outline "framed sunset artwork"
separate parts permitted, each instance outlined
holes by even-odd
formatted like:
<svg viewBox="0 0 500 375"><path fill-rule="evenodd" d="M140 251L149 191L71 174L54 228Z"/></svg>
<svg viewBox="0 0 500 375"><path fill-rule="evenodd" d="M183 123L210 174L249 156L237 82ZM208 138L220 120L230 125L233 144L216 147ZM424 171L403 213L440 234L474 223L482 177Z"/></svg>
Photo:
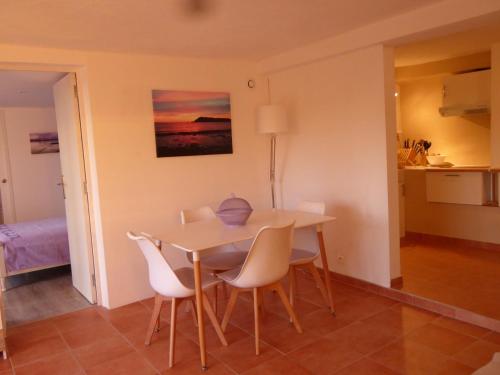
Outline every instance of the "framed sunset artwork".
<svg viewBox="0 0 500 375"><path fill-rule="evenodd" d="M58 153L59 153L59 149L58 132L45 132L41 133L29 133L30 142L31 154Z"/></svg>
<svg viewBox="0 0 500 375"><path fill-rule="evenodd" d="M196 155L223 154L229 154L233 153L232 140L230 106L230 93L217 92L180 91L164 90L153 90L152 95L153 102L156 148L157 157L166 157Z"/></svg>

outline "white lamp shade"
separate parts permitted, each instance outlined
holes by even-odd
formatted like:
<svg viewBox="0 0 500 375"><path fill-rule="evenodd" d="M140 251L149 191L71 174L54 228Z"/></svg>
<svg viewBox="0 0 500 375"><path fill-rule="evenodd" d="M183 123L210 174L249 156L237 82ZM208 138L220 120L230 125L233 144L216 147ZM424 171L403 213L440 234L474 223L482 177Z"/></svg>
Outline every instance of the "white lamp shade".
<svg viewBox="0 0 500 375"><path fill-rule="evenodd" d="M263 105L258 108L257 113L257 132L263 134L274 134L287 132L288 126L287 118L285 109L279 105Z"/></svg>

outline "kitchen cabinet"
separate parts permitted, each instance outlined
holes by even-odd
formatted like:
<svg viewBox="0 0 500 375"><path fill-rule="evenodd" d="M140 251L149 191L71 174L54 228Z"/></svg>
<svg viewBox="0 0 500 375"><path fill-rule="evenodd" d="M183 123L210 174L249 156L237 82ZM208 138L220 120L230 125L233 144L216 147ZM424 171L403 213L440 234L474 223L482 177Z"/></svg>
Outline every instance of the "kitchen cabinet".
<svg viewBox="0 0 500 375"><path fill-rule="evenodd" d="M481 171L467 172L463 172L449 170L445 171L426 171L426 193L428 202L435 202L474 205L483 205L486 201L485 192L484 175Z"/></svg>
<svg viewBox="0 0 500 375"><path fill-rule="evenodd" d="M443 105L440 109L440 113L444 116L455 116L478 113L488 113L490 108L491 76L490 70L484 70L480 71L453 75L444 78L443 83Z"/></svg>

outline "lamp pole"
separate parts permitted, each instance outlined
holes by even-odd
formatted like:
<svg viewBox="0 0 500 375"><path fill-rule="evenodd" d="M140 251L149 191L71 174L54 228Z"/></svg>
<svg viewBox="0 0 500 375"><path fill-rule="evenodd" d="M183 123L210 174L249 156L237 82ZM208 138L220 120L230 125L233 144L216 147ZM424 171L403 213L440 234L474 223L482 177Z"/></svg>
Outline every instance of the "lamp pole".
<svg viewBox="0 0 500 375"><path fill-rule="evenodd" d="M258 133L270 136L270 154L269 177L271 189L272 206L273 210L277 208L276 195L276 189L275 185L276 179L276 158L277 134L286 132L288 130L288 126L286 117L286 113L283 107L279 105L266 104L259 107L257 113L257 129Z"/></svg>
<svg viewBox="0 0 500 375"><path fill-rule="evenodd" d="M270 180L271 188L272 204L272 208L275 209L276 208L275 195L275 169L276 147L276 134L272 133L274 134L271 134L271 142L270 169Z"/></svg>

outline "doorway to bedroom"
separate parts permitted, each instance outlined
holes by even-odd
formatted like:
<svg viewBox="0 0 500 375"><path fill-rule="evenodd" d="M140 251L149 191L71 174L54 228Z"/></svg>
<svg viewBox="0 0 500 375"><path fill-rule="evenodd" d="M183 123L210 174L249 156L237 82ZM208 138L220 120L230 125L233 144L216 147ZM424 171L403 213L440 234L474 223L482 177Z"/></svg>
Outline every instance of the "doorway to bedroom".
<svg viewBox="0 0 500 375"><path fill-rule="evenodd" d="M95 283L84 160L76 84L76 78L73 73L0 70L0 208L0 275L7 325L15 325L59 315L87 307L96 301Z"/></svg>

